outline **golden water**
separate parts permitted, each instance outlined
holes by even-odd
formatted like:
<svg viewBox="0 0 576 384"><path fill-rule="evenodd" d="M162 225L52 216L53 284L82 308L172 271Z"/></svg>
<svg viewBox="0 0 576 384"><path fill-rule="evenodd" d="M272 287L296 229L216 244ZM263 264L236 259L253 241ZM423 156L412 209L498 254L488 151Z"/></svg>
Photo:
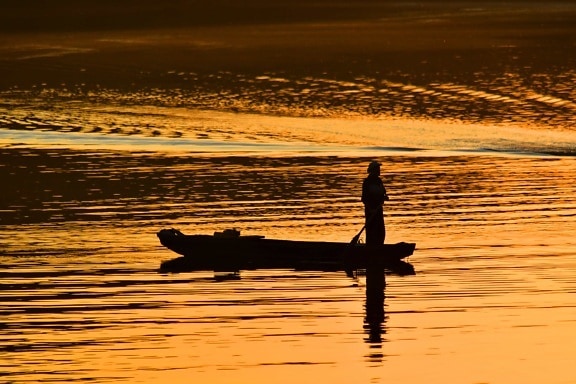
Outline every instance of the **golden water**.
<svg viewBox="0 0 576 384"><path fill-rule="evenodd" d="M173 225L186 233L208 233L230 227L275 238L349 240L362 225L358 191L367 157L236 157L80 152L69 150L2 149L2 177L15 195L2 195L12 203L2 211L2 266L0 292L2 371L7 382L70 381L121 382L270 382L313 381L352 382L411 382L570 383L576 378L570 366L574 349L569 337L576 331L574 298L576 264L575 219L576 212L575 161L571 158L476 155L420 156L415 154L382 156L391 201L386 207L388 242L413 241L419 245L411 260L418 273L414 276L387 276L384 323L366 324L365 278L349 279L342 273L279 271L243 271L240 280L216 281L211 273L158 274L160 261L176 256L159 246L154 232Z"/></svg>
<svg viewBox="0 0 576 384"><path fill-rule="evenodd" d="M316 2L306 1L182 2L133 1L71 4L67 1L36 2L33 12L25 1L3 3L0 24L0 382L189 383L407 383L576 384L573 337L576 333L576 180L574 4L564 1L475 2ZM343 274L278 270L242 271L238 280L209 273L159 274L161 261L177 256L160 246L155 233L172 226L186 233L210 233L230 228L271 238L348 241L362 228L360 187L368 162L380 159L390 200L386 205L387 242L415 241L414 276L387 275L384 308L366 297L366 277L348 278Z"/></svg>

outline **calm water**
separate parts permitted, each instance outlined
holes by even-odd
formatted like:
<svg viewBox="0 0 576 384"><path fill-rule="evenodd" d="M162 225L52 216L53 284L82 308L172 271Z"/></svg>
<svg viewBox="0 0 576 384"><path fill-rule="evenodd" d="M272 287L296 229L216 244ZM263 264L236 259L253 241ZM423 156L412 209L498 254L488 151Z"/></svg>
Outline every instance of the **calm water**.
<svg viewBox="0 0 576 384"><path fill-rule="evenodd" d="M402 12L393 17L366 21L238 26L129 31L2 35L0 68L5 75L0 81L0 316L0 381L10 383L65 382L126 383L186 382L235 383L313 383L576 383L572 337L576 332L576 174L574 8L560 2L543 13L536 2L495 11L477 6ZM173 226L186 233L206 233L231 228L272 238L348 241L362 228L360 188L367 164L375 158L383 163L384 178L391 200L386 204L387 242L417 242L417 250L410 260L417 272L414 276L387 275L384 305L375 305L366 297L366 277L347 278L345 274L275 270L242 271L238 280L207 273L158 274L161 261L177 256L160 246L154 233ZM463 40L433 45L449 36L446 26ZM317 61L321 53L338 61ZM481 32L470 33L470 22Z"/></svg>

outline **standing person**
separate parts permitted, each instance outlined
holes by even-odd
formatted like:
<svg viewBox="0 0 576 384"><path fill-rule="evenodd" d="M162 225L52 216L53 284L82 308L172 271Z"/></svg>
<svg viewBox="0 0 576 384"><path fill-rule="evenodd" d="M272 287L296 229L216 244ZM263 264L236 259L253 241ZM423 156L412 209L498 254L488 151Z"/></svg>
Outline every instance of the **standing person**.
<svg viewBox="0 0 576 384"><path fill-rule="evenodd" d="M383 202L389 200L386 190L380 177L380 170L381 164L376 161L372 161L367 168L368 176L364 179L362 187L362 202L364 203L365 213L366 245L378 245L384 243L385 235L385 229L383 211Z"/></svg>

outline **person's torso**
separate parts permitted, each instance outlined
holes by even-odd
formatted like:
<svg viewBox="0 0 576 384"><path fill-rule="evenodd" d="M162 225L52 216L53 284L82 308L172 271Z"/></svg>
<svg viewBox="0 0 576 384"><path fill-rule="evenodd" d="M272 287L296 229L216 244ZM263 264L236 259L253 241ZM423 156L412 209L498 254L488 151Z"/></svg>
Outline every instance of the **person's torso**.
<svg viewBox="0 0 576 384"><path fill-rule="evenodd" d="M381 205L384 201L384 197L386 193L385 189L382 182L380 178L375 178L369 177L365 179L363 190L363 200L365 204L372 206L376 206Z"/></svg>

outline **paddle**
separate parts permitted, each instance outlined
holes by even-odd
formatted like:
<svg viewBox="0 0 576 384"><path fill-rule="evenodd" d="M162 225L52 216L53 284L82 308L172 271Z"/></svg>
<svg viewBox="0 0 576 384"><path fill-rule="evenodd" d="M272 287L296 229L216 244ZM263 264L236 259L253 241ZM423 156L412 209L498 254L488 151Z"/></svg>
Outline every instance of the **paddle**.
<svg viewBox="0 0 576 384"><path fill-rule="evenodd" d="M353 237L349 244L349 246L353 246L357 244L359 240L359 239L366 227L366 224L364 224L364 225L360 231Z"/></svg>
<svg viewBox="0 0 576 384"><path fill-rule="evenodd" d="M344 255L347 257L349 252L350 248L354 246L358 243L360 237L366 228L366 225L372 222L373 220L377 215L380 211L379 209L375 209L373 213L370 216L361 229L352 239L346 248ZM353 272L352 270L347 268L345 272L348 277L353 277Z"/></svg>

